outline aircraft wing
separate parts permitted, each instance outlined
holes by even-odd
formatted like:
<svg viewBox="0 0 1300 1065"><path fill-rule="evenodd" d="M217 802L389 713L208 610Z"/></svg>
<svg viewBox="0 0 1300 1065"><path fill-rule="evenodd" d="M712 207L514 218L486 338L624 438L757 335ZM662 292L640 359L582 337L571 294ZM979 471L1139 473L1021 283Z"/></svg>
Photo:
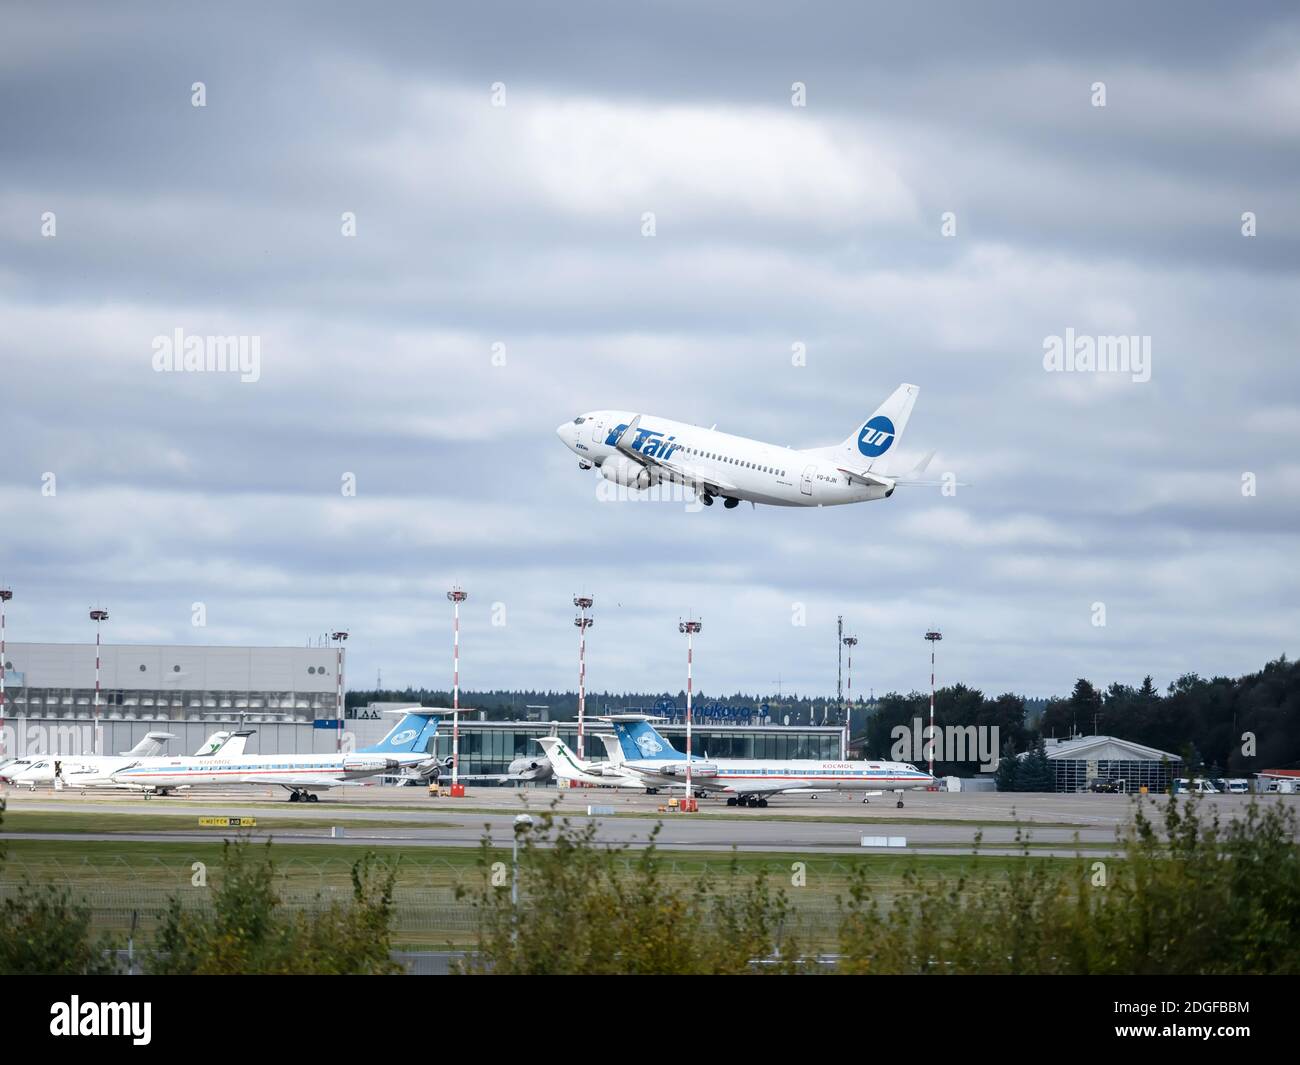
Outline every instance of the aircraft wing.
<svg viewBox="0 0 1300 1065"><path fill-rule="evenodd" d="M671 461L645 455L633 449L628 442L634 438L640 419L639 413L632 420L614 444L619 452L643 466L667 472L675 479L688 484L702 486L715 494L738 490L735 485L718 477L713 473L703 471L691 464L678 461Z"/></svg>

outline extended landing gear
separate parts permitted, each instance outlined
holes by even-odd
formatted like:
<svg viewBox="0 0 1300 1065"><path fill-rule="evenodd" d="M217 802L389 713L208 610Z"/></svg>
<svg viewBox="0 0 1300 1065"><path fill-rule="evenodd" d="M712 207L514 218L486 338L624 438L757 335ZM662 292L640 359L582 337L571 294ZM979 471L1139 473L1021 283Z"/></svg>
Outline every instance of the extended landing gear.
<svg viewBox="0 0 1300 1065"><path fill-rule="evenodd" d="M302 789L291 789L288 801L293 802L310 802L314 803L319 801L319 796Z"/></svg>
<svg viewBox="0 0 1300 1065"><path fill-rule="evenodd" d="M724 505L726 509L733 509L738 506L740 500L736 498L726 497L724 501Z"/></svg>
<svg viewBox="0 0 1300 1065"><path fill-rule="evenodd" d="M700 501L706 506L712 506L715 498L709 494L705 493L700 496Z"/></svg>
<svg viewBox="0 0 1300 1065"><path fill-rule="evenodd" d="M764 798L760 798L752 796L741 796L739 797L728 797L725 803L729 806L743 806L751 808L766 808L769 802Z"/></svg>

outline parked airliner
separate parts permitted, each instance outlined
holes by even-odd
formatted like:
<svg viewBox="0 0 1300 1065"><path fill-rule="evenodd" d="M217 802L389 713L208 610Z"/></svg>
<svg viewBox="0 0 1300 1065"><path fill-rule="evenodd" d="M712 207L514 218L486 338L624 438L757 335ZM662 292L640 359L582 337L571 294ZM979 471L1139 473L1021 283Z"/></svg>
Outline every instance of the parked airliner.
<svg viewBox="0 0 1300 1065"><path fill-rule="evenodd" d="M7 767L4 776L15 785L33 790L39 785L73 786L78 787L111 785L111 774L118 769L160 755L166 741L177 738L168 732L150 732L130 751L115 755L89 755L59 754L34 756L26 760L26 765ZM227 730L212 733L196 753L196 757L210 755L225 746L232 736ZM242 751L242 739L237 749Z"/></svg>
<svg viewBox="0 0 1300 1065"><path fill-rule="evenodd" d="M624 487L640 490L665 482L691 486L705 506L721 496L727 508L734 508L741 500L780 506L828 506L888 498L898 486L937 487L944 482L918 480L933 456L932 451L905 475L891 471L894 456L920 389L917 385L903 384L858 428L839 444L800 451L646 414L616 410L598 410L579 415L555 430L563 443L578 456L580 469L598 467L603 478Z"/></svg>
<svg viewBox="0 0 1300 1065"><path fill-rule="evenodd" d="M383 774L412 770L423 773L438 768L435 755L428 753L437 729L439 715L449 711L427 710L389 711L405 715L379 743L352 753L243 755L235 758L215 757L153 760L128 767L112 774L113 782L136 787L147 794L192 786L277 785L289 791L289 801L318 801L315 792Z"/></svg>
<svg viewBox="0 0 1300 1065"><path fill-rule="evenodd" d="M149 750L143 742L130 752L118 756L72 755L50 755L37 759L24 771L13 778L13 784L34 790L37 785L52 785L56 788L121 788L113 780L113 773L130 766L167 762L172 756L161 755L162 743L157 743ZM247 740L254 730L232 732L221 730L212 733L195 753L193 758L210 758L220 754L227 758L242 755ZM150 732L147 738L175 739L171 733Z"/></svg>
<svg viewBox="0 0 1300 1065"><path fill-rule="evenodd" d="M767 796L790 791L861 791L878 794L927 787L935 783L934 777L910 764L890 761L710 759L692 755L690 761L692 790L726 793L728 806L767 807ZM622 714L601 718L612 722L624 757L617 770L638 776L646 785L660 787L684 785L688 758L653 728L646 715ZM900 796L896 806L904 806Z"/></svg>
<svg viewBox="0 0 1300 1065"><path fill-rule="evenodd" d="M634 789L642 792L658 790L648 786L640 776L622 771L618 768L618 760L594 761L581 758L560 739L552 736L535 738L545 751L548 760L557 779L591 786ZM601 737L609 740L613 737Z"/></svg>

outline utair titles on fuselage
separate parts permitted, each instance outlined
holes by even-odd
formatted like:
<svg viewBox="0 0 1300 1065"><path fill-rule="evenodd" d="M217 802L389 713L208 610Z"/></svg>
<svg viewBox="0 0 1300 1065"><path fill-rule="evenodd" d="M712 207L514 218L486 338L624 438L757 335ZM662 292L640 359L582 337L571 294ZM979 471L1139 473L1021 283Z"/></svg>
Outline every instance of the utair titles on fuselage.
<svg viewBox="0 0 1300 1065"><path fill-rule="evenodd" d="M932 451L903 476L894 470L891 463L920 389L904 383L863 423L838 445L798 450L657 417L614 409L587 412L556 428L558 437L578 456L581 469L598 467L603 478L628 489L643 490L659 484L677 484L691 487L703 504L711 505L719 496L730 509L742 501L781 506L827 506L888 498L898 486L945 486L948 482L917 480L934 455Z"/></svg>

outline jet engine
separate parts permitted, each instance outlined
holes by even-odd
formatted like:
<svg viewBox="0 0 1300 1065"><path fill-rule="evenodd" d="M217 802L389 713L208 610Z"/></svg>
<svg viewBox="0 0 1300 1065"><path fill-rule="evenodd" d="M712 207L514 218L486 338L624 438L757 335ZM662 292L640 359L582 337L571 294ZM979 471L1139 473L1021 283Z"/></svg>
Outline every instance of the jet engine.
<svg viewBox="0 0 1300 1065"><path fill-rule="evenodd" d="M648 488L657 480L647 468L623 456L611 456L603 461L600 467L600 473L605 479L621 486L640 490Z"/></svg>
<svg viewBox="0 0 1300 1065"><path fill-rule="evenodd" d="M344 771L352 773L381 772L387 770L395 770L400 768L400 763L395 760L373 755L351 755L344 758L343 765Z"/></svg>

